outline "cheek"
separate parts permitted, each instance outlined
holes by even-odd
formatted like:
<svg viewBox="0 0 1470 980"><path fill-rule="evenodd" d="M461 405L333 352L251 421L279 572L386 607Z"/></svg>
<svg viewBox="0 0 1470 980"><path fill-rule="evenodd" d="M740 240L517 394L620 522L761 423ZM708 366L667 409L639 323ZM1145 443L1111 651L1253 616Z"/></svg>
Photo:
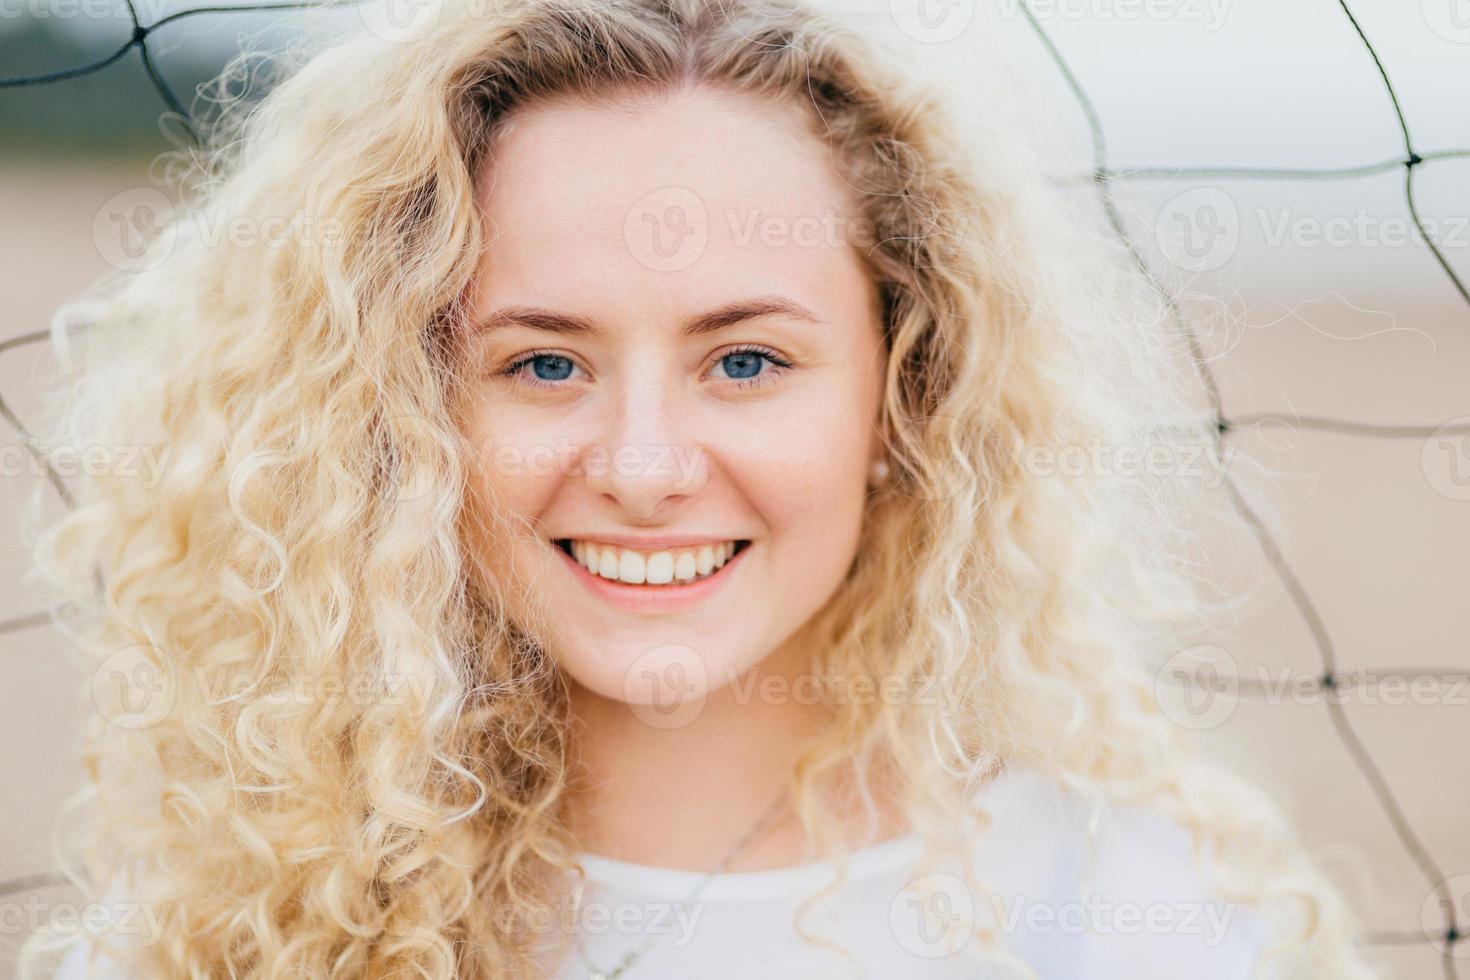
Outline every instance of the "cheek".
<svg viewBox="0 0 1470 980"><path fill-rule="evenodd" d="M533 527L526 527L545 512L563 480L563 468L554 452L558 442L538 426L481 409L465 425L467 534L464 541L481 573L500 586L502 595L511 603L521 592L518 583L533 580L543 558L540 541Z"/></svg>
<svg viewBox="0 0 1470 980"><path fill-rule="evenodd" d="M469 479L481 503L496 499L509 513L523 517L534 517L540 514L564 478L568 468L568 440L565 434L535 418L511 412L482 409L467 428Z"/></svg>
<svg viewBox="0 0 1470 980"><path fill-rule="evenodd" d="M864 399L813 391L811 397L789 400L737 445L727 446L724 454L731 477L763 517L775 543L798 542L809 562L836 561L841 553L854 548L866 495L867 466L872 437L872 423Z"/></svg>

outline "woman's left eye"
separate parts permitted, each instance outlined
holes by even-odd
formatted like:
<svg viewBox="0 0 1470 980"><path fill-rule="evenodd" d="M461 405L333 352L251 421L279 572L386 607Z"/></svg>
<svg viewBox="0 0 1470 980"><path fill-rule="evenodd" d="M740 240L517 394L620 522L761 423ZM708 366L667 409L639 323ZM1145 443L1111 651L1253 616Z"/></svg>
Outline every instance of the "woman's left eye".
<svg viewBox="0 0 1470 980"><path fill-rule="evenodd" d="M740 387L754 387L778 376L792 365L774 351L767 348L751 346L726 352L717 359L715 365L723 369L727 378ZM765 364L771 365L775 370L763 370Z"/></svg>

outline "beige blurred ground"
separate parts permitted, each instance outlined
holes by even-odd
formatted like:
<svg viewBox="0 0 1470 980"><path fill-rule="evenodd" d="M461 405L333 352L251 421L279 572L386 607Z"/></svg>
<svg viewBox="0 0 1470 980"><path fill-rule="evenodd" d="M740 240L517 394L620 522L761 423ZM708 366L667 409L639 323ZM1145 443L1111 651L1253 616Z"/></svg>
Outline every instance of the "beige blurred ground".
<svg viewBox="0 0 1470 980"><path fill-rule="evenodd" d="M1470 500L1470 444L1470 439L1427 448L1423 438L1370 439L1278 429L1235 436L1232 443L1278 469L1271 497L1285 511L1284 552L1323 616L1343 669L1469 668L1470 603L1464 601L1470 577ZM1436 425L1469 412L1470 314L1423 251L1401 250L1385 257L1325 254L1253 256L1236 302L1252 326L1211 340L1229 413L1294 412L1387 423ZM1433 892L1345 751L1323 705L1241 698L1223 723L1200 736L1286 795L1313 846L1324 852L1375 928L1422 937L1421 912ZM0 795L0 878L9 879L51 867L49 836L62 800L77 782L75 734L86 695L85 677L66 657L52 628L39 626L0 636L6 683L0 686L0 770L12 792ZM108 270L93 241L93 221L104 201L120 190L148 185L145 164L98 169L51 163L42 168L0 170L0 251L7 274L2 338L44 329L56 304ZM1347 715L1399 801L1408 822L1446 876L1470 875L1470 786L1463 763L1470 730L1470 690L1463 686L1433 703L1352 704ZM1210 638L1250 677L1259 668L1316 676L1321 666L1310 635L1250 539L1210 540L1221 585L1256 596L1228 631ZM22 580L23 552L11 519L0 525L0 620L36 613L45 602L36 587ZM32 347L0 354L0 393L23 419L33 401L28 388L50 363L45 350ZM67 898L65 890L28 890L9 897L0 936L0 976L5 976L28 908ZM1441 976L1438 950L1422 941L1381 950L1398 977ZM29 476L6 476L0 490L10 514L29 490ZM1449 469L1451 450L1461 453L1459 483ZM14 453L17 437L6 427L5 452Z"/></svg>

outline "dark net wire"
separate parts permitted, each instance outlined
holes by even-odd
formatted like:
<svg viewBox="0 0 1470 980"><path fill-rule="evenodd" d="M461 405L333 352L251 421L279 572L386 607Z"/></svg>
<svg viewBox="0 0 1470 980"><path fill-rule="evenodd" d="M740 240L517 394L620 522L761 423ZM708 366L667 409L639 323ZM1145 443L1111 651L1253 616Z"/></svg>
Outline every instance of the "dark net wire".
<svg viewBox="0 0 1470 980"><path fill-rule="evenodd" d="M1435 160L1470 157L1470 148L1418 154L1390 75L1345 0L1337 2L1372 61L1397 118L1402 137L1403 156L1364 166L1320 169L1282 169L1239 167L1162 168L1134 167L1115 171L1109 167L1105 134L1092 100L1056 44L1039 22L1028 1L1018 6L1085 116L1092 143L1091 172L1059 180L1061 184L1091 183L1110 228L1125 246L1133 262L1166 303L1176 328L1187 341L1194 371L1209 400L1216 423L1216 454L1222 452L1231 433L1269 422L1370 439L1422 439L1437 435L1470 435L1470 424L1455 426L1382 425L1314 416L1262 414L1228 416L1224 411L1215 378L1192 327L1171 292L1153 272L1124 226L1112 192L1113 182L1169 178L1299 181L1346 179L1403 169L1406 208L1428 251L1461 298L1470 306L1470 293L1424 225L1415 198L1416 169ZM1461 918L1447 879L1350 722L1341 700L1331 696L1344 682L1333 639L1316 606L1275 540L1227 469L1223 483L1231 503L1252 530L1264 554L1309 631L1320 662L1320 674L1313 680L1338 739L1373 793L1407 855L1433 890L1444 919L1439 931L1369 931L1361 938L1365 945L1386 946L1432 943L1440 947L1443 976L1458 980L1454 944L1470 939L1470 921ZM200 6L177 11L148 24L141 23L134 0L124 0L132 27L130 38L106 56L51 72L0 78L0 89L57 83L99 71L135 51L152 85L194 143L200 139L193 120L157 68L149 47L149 35L171 22L202 14L323 8L321 2L290 2L229 6ZM0 414L18 433L62 501L72 507L74 498L1 393ZM66 883L60 873L48 872L0 881L0 896ZM0 635L43 626L53 621L45 611L0 621ZM45 343L52 334L44 329L0 341L0 354L20 346ZM1466 671L1434 667L1414 672L1449 684L1464 678ZM1265 696L1265 688L1242 678L1233 688L1242 696ZM1354 679L1372 681L1389 675L1386 671L1354 671Z"/></svg>

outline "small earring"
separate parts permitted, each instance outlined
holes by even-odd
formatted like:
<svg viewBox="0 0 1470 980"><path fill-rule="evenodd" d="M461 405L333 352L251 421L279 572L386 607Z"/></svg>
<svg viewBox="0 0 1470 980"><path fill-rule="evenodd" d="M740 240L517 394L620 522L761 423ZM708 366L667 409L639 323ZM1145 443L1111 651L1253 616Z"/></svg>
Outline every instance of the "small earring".
<svg viewBox="0 0 1470 980"><path fill-rule="evenodd" d="M880 458L872 463L870 468L871 478L871 482L875 485L880 485L886 482L890 473L890 468L887 460Z"/></svg>

